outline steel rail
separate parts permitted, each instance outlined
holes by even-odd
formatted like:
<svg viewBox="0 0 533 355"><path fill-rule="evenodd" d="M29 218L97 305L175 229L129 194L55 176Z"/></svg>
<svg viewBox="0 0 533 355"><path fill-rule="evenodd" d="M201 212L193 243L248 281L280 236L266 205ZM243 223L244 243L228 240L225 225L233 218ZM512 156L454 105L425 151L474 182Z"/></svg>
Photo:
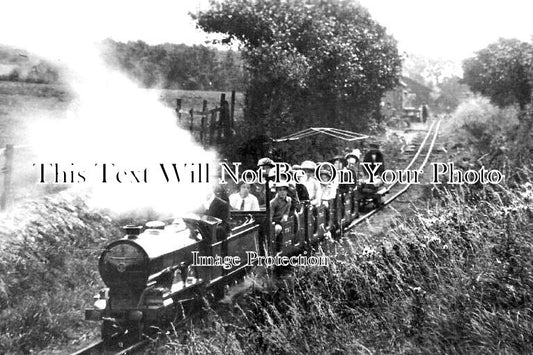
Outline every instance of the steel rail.
<svg viewBox="0 0 533 355"><path fill-rule="evenodd" d="M134 343L126 348L115 351L105 351L103 340L98 341L72 354L73 355L108 354L119 355L124 355L137 350L145 346L150 343L150 339L144 339ZM404 170L408 170L418 158L430 135L433 132L433 139L432 140L425 158L419 168L419 170L423 169L427 162L432 152L438 133L442 119L441 120L433 122L416 153L409 164ZM347 227L342 230L346 231L351 229L365 220L366 220L382 209L380 208L376 208L355 220ZM409 183L397 193L382 204L383 207L391 203L397 198L407 191L413 183ZM118 336L115 343L117 344L121 341L120 336ZM387 189L388 192L395 184L391 184ZM179 322L187 321L188 317Z"/></svg>
<svg viewBox="0 0 533 355"><path fill-rule="evenodd" d="M418 170L422 170L427 162L432 152L438 133L442 119L438 121L436 127L435 125L434 135L425 158ZM344 231L348 231L365 220L366 220L381 210L381 208L376 208L371 211L355 220L347 227L342 230ZM383 207L393 202L397 198L401 195L406 192L413 183L406 184L406 186L393 196L383 203L381 207ZM424 140L421 144L417 153L413 159L417 158L422 148L425 144L429 135L436 121L434 121ZM409 168L412 164L413 160L408 166ZM390 189L386 190L389 191Z"/></svg>

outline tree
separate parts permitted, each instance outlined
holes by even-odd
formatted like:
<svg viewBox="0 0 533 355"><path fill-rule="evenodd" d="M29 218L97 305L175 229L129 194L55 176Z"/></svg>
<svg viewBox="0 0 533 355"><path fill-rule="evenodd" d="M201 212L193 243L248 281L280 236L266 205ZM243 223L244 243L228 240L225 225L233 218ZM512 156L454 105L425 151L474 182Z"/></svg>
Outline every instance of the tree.
<svg viewBox="0 0 533 355"><path fill-rule="evenodd" d="M219 90L242 90L243 74L242 62L239 54L232 51L221 51L203 46L187 46L183 44L165 44L152 46L141 41L122 43L107 39L104 43L104 47L107 51L105 58L110 64L123 70L139 81L144 87L154 87L159 86L170 89ZM220 66L224 66L224 70L220 70Z"/></svg>
<svg viewBox="0 0 533 355"><path fill-rule="evenodd" d="M469 85L472 90L488 97L496 104L501 107L513 104L518 104L522 110L531 101L532 85L531 87L532 71L531 60L533 52L531 44L514 39L499 39L496 43L490 44L488 47L477 52L475 57L465 60L463 64L464 74L464 82Z"/></svg>
<svg viewBox="0 0 533 355"><path fill-rule="evenodd" d="M351 129L362 130L366 128L371 117L378 118L380 100L385 91L397 85L401 63L395 40L387 34L384 28L374 21L366 10L354 2L346 0L296 0L292 1L274 0L230 0L212 3L211 9L196 15L198 26L206 31L225 34L222 43L240 42L242 55L249 75L249 83L246 89L245 118L249 128L256 134L268 132L274 136L290 131L316 125L336 126Z"/></svg>
<svg viewBox="0 0 533 355"><path fill-rule="evenodd" d="M450 110L455 110L459 105L462 102L471 95L469 88L466 84L462 83L462 79L456 76L444 78L442 82L437 85L435 98L434 103L437 109L442 112Z"/></svg>

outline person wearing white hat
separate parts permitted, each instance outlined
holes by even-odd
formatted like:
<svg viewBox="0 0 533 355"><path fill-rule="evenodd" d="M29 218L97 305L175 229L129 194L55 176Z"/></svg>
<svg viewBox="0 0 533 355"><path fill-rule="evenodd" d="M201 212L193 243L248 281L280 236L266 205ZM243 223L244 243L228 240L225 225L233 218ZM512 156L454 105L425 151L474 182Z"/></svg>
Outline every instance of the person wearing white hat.
<svg viewBox="0 0 533 355"><path fill-rule="evenodd" d="M331 201L335 199L337 193L338 181L334 180L327 182L332 179L332 172L327 168L324 167L320 169L320 177L321 189L322 193L321 198L322 203L327 206L329 205L329 201Z"/></svg>
<svg viewBox="0 0 533 355"><path fill-rule="evenodd" d="M308 193L309 199L311 204L315 205L319 205L321 201L321 194L322 194L320 182L315 178L315 172L317 167L315 163L311 161L304 161L301 165L301 169L304 170L306 174L300 182L306 187Z"/></svg>

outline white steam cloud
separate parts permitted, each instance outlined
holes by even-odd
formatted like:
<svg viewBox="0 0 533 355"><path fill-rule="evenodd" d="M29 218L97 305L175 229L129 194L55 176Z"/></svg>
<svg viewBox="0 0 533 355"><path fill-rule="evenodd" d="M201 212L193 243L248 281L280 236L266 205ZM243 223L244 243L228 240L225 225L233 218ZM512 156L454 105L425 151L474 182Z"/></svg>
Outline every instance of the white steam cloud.
<svg viewBox="0 0 533 355"><path fill-rule="evenodd" d="M78 61L74 56L70 58L68 80L75 97L68 111L66 120L44 120L33 125L29 140L38 153L39 163L46 163L47 179L54 179L55 169L48 164L58 164L61 171L65 171L67 179L71 179L71 171L74 172L75 185L81 188L91 186L92 201L98 206L121 212L139 208L150 207L161 213L184 213L203 201L209 186L205 181L205 175L199 183L198 164L203 164L205 174L205 164L209 165L213 174L216 165L214 153L205 151L191 139L189 133L177 127L175 113L169 108L160 103L157 91L151 91L139 88L123 75L106 67L96 46L88 46L77 50ZM171 164L176 164L181 174L179 184ZM165 164L168 180L163 173L160 164ZM104 184L103 164L106 164L106 179ZM194 180L191 179L191 170L195 172Z"/></svg>
<svg viewBox="0 0 533 355"><path fill-rule="evenodd" d="M192 140L189 133L177 127L175 113L160 102L158 92L140 88L120 73L105 66L98 47L100 40L106 37L96 17L86 14L70 2L52 2L50 4L69 11L76 16L57 14L56 18L65 18L65 24L55 22L46 16L47 9L41 8L41 15L33 6L44 7L40 1L27 6L26 28L11 27L15 35L0 37L0 43L26 50L69 69L63 75L73 94L74 98L66 113L66 119L39 117L33 118L27 141L35 149L37 156L35 163L56 164L70 176L70 171L74 171L75 189L89 189L91 198L94 205L122 212L143 208L151 208L163 214L179 214L190 211L200 204L211 187L205 180L192 182L190 171L184 168L184 164L209 164L212 175L217 165L216 153L206 151ZM137 183L129 171L135 170L138 179L146 168L146 181ZM108 183L102 183L102 167L104 163L108 164ZM159 164L167 164L170 182L166 182ZM171 167L174 162L181 170L179 184ZM91 9L97 12L103 11L96 2ZM53 177L53 170L48 170L47 178ZM97 38L90 33L92 28L98 33ZM120 184L115 177L118 172L122 180ZM76 172L81 172L85 179L80 179ZM108 13L104 19L113 17Z"/></svg>

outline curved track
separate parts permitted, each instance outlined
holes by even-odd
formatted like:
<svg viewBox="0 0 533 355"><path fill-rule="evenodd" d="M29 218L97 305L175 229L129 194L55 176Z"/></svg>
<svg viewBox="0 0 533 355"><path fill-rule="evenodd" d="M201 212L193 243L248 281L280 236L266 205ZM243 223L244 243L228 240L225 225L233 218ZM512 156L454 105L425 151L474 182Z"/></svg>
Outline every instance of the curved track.
<svg viewBox="0 0 533 355"><path fill-rule="evenodd" d="M149 338L134 342L124 339L120 336L117 336L112 345L105 346L102 340L95 342L72 354L73 355L106 354L104 355L120 355L133 353L143 348L152 342ZM434 134L424 159L417 169L422 170L427 163L434 147L442 120L439 120L432 123L418 149L407 166L402 170L408 170L417 161L425 146L431 134ZM344 228L344 232L351 230L357 225L368 219L378 212L384 207L390 204L409 189L413 183L408 183L401 189L388 199L378 208L372 210L353 221L348 227ZM390 192L398 183L394 183L386 187L387 192ZM190 316L179 322L182 323L188 320Z"/></svg>
<svg viewBox="0 0 533 355"><path fill-rule="evenodd" d="M427 163L431 154L437 138L440 127L442 120L434 121L430 127L425 137L418 150L408 165L404 170L408 170L418 158L424 147L426 143L429 136L433 133L433 138L431 142L425 157L424 161L419 166L418 170L422 170ZM408 190L413 183L407 183L401 190L396 193L382 204L380 208L376 208L354 220L345 230L347 231L352 229L357 225L368 219L375 214L381 210L381 208L387 205L391 203ZM387 187L387 192L389 192L397 183L395 182Z"/></svg>

